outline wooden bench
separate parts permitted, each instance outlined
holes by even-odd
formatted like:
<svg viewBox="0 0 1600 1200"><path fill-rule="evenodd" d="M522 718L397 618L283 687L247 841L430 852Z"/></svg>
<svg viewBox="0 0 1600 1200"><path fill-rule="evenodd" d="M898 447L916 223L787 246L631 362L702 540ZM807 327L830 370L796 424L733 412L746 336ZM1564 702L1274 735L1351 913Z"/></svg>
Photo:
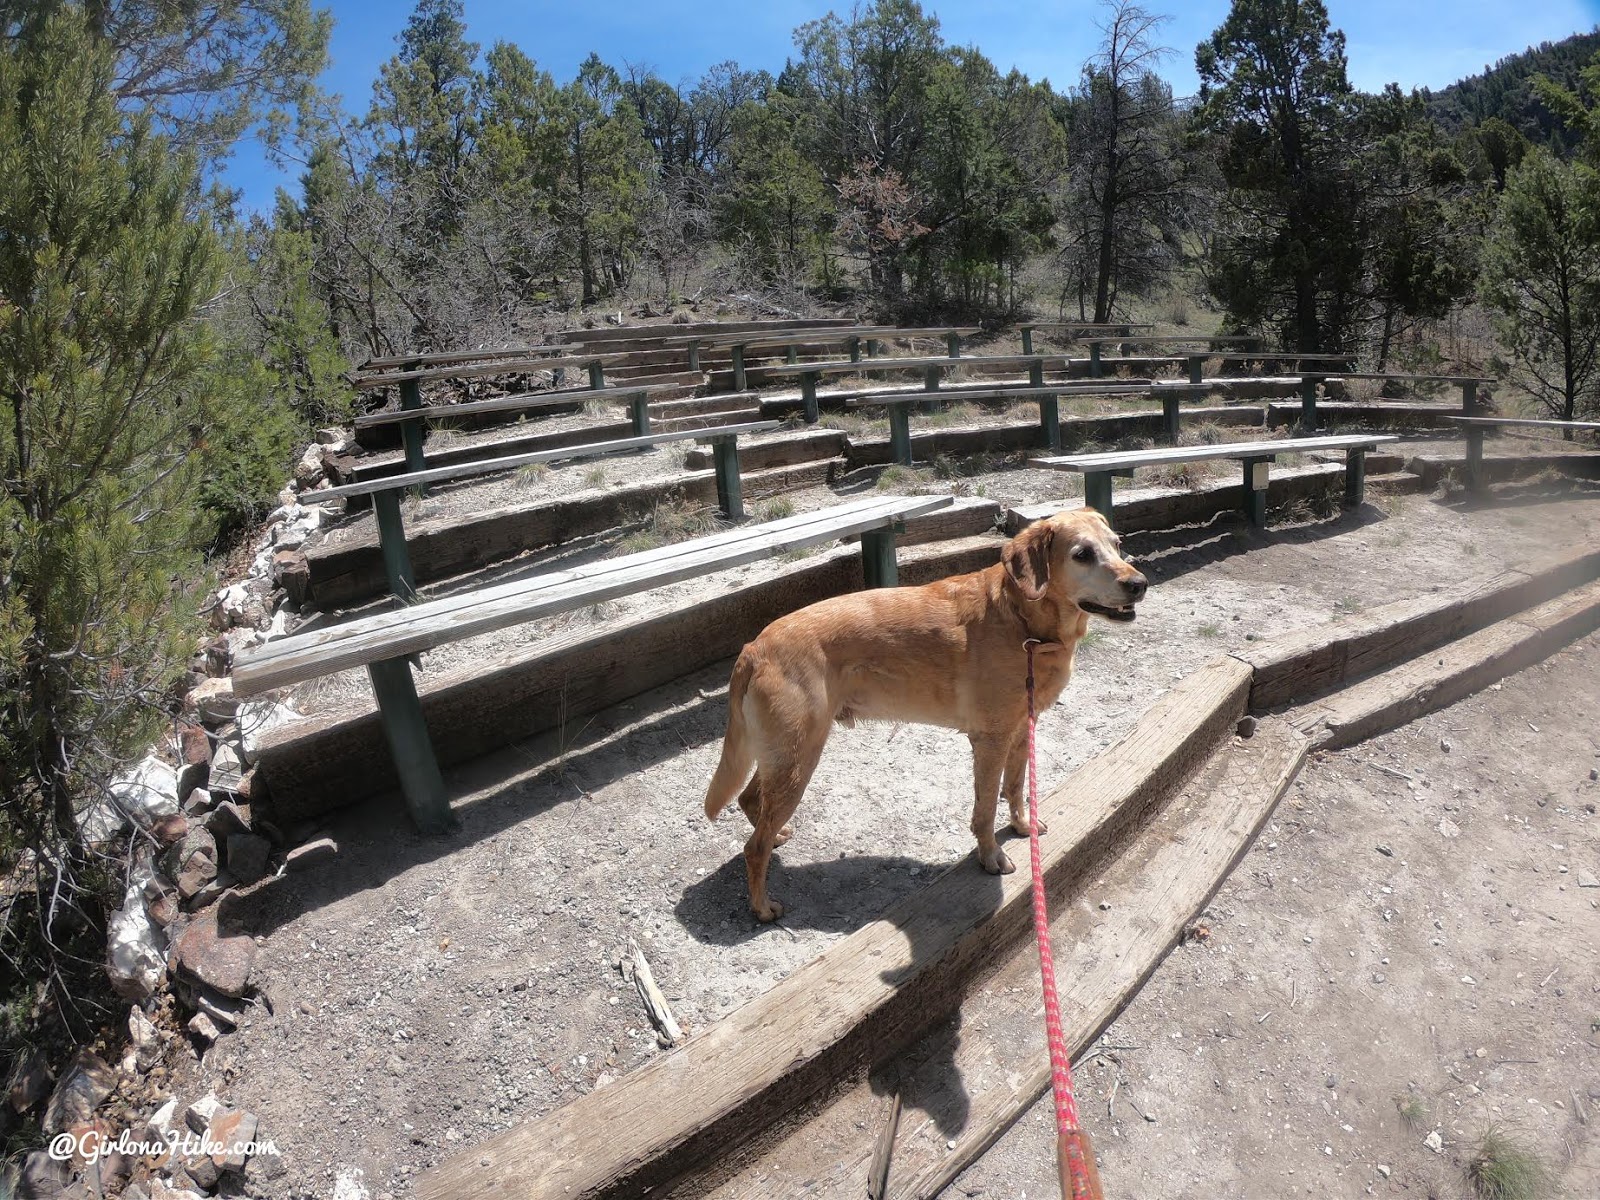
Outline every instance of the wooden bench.
<svg viewBox="0 0 1600 1200"><path fill-rule="evenodd" d="M850 410L881 406L888 409L892 461L908 466L912 465L910 414L913 405L925 412L943 402L966 400L1015 400L1036 399L1046 448L1053 450L1061 449L1059 397L1066 395L1077 397L1131 396L1159 398L1162 404L1164 436L1170 444L1177 444L1180 425L1179 401L1183 395L1210 392L1209 384L1154 383L1087 387L1069 385L970 387L930 390L887 390L861 393L845 401Z"/></svg>
<svg viewBox="0 0 1600 1200"><path fill-rule="evenodd" d="M870 588L896 584L895 532L906 519L951 505L951 496L871 498L539 576L487 587L275 640L241 655L231 676L235 694L246 697L365 665L407 804L420 831L443 832L454 823L412 675L410 657L436 647L787 552L856 535L861 539L864 579Z"/></svg>
<svg viewBox="0 0 1600 1200"><path fill-rule="evenodd" d="M860 362L864 343L868 358L876 358L881 341L944 338L950 358L960 357L960 338L981 332L980 326L897 327L891 326L856 326L837 330L809 329L777 336L726 335L705 339L704 345L727 345L731 352L734 391L746 390L746 356L753 351L768 349L786 350L789 365L798 362L797 348L801 345L844 345L852 361ZM696 369L698 347L691 346L691 369Z"/></svg>
<svg viewBox="0 0 1600 1200"><path fill-rule="evenodd" d="M582 352L579 344L559 344L555 345L504 347L491 349L401 354L381 357L368 357L351 377L353 383L356 378L372 375L394 368L417 368L502 360L531 358L543 355L564 355Z"/></svg>
<svg viewBox="0 0 1600 1200"><path fill-rule="evenodd" d="M1043 372L1047 364L1064 365L1072 360L1067 355L1023 355L971 356L963 358L953 356L882 358L872 360L869 369L875 372L891 370L915 370L923 373L926 392L938 392L944 371L950 368L993 367L1028 367L1030 387L1044 388ZM770 374L799 376L806 423L815 423L820 416L816 388L818 381L823 375L862 373L864 366L860 361L839 361L787 364L767 368Z"/></svg>
<svg viewBox="0 0 1600 1200"><path fill-rule="evenodd" d="M719 508L728 520L742 520L744 515L736 438L741 433L767 432L782 427L779 421L765 421L718 427L660 433L443 466L303 493L298 502L312 504L343 498L371 496L381 551L392 595L405 604L416 600L415 578L407 547L400 504L401 493L433 483L513 470L537 463L590 458L650 448L662 443L689 439L712 444Z"/></svg>
<svg viewBox="0 0 1600 1200"><path fill-rule="evenodd" d="M1180 335L1176 336L1140 336L1124 337L1114 336L1079 339L1089 350L1089 374L1091 378L1100 378L1103 370L1101 359L1103 346L1109 343L1118 345L1121 357L1128 357L1132 346L1181 346L1204 342L1210 348L1240 344L1243 351L1252 352L1263 350L1264 340L1256 335Z"/></svg>
<svg viewBox="0 0 1600 1200"><path fill-rule="evenodd" d="M1473 416L1478 410L1477 385L1495 382L1492 378L1477 376L1447 376L1401 373L1344 371L1333 374L1301 371L1302 426L1313 431L1320 426L1317 408L1317 387L1330 381L1364 380L1415 383L1441 383L1459 385L1462 391L1462 410L1464 415Z"/></svg>
<svg viewBox="0 0 1600 1200"><path fill-rule="evenodd" d="M406 426L485 414L514 413L580 404L593 400L624 402L629 406L635 437L649 433L648 396L671 389L670 385L644 384L525 393L457 404L408 407L360 415L354 419L353 426L358 430L397 424ZM421 470L425 467L410 465L412 470Z"/></svg>
<svg viewBox="0 0 1600 1200"><path fill-rule="evenodd" d="M1324 362L1350 363L1354 361L1356 356L1352 354L1324 353L1302 353L1290 351L1264 351L1260 352L1195 352L1181 355L1187 364L1189 381L1196 384L1202 381L1204 364L1211 360L1242 362L1285 362L1298 364Z"/></svg>
<svg viewBox="0 0 1600 1200"><path fill-rule="evenodd" d="M1073 340L1077 340L1086 334L1103 336L1109 338L1130 336L1134 330L1147 330L1155 328L1151 323L1120 323L1110 322L1100 323L1080 321L1076 322L1027 322L1019 325L1022 349L1025 354L1033 354L1033 334L1035 330L1051 330L1065 335Z"/></svg>
<svg viewBox="0 0 1600 1200"><path fill-rule="evenodd" d="M415 413L423 410L420 386L423 382L542 370L561 372L570 367L582 367L588 371L591 391L605 388L604 365L622 355L581 354L576 356L530 357L473 363L457 366L427 366L351 376L350 381L357 390L373 390L392 385L398 387L401 413ZM372 417L385 417L402 421L402 437L409 471L420 471L426 468L421 427L413 419L389 414L369 414L356 420L357 429L373 423ZM491 405L497 401L478 402ZM467 406L455 406L458 410Z"/></svg>
<svg viewBox="0 0 1600 1200"><path fill-rule="evenodd" d="M1083 473L1085 484L1085 503L1113 521L1112 477L1129 476L1138 468L1217 459L1231 459L1243 462L1244 510L1252 525L1264 527L1269 464L1283 453L1342 450L1346 452L1345 504L1354 508L1364 500L1365 452L1380 444L1399 440L1393 435L1354 435L1295 438L1289 439L1039 458L1032 461L1037 465Z"/></svg>
<svg viewBox="0 0 1600 1200"><path fill-rule="evenodd" d="M1532 429L1567 433L1600 431L1600 422L1505 417L1453 416L1449 420L1462 427L1466 440L1466 472L1469 489L1479 493L1484 489L1483 466L1483 447L1485 435L1492 429L1503 427Z"/></svg>

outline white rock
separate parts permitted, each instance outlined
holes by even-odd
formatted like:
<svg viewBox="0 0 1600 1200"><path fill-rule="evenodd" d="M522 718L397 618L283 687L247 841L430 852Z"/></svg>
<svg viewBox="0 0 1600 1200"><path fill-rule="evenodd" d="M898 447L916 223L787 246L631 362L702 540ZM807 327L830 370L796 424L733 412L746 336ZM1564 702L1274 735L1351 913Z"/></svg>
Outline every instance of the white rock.
<svg viewBox="0 0 1600 1200"><path fill-rule="evenodd" d="M1438 1130L1433 1130L1424 1140L1424 1145L1435 1153L1442 1153L1442 1136Z"/></svg>
<svg viewBox="0 0 1600 1200"><path fill-rule="evenodd" d="M1576 875L1577 885L1581 888L1600 888L1600 878L1586 868L1580 866L1577 870Z"/></svg>
<svg viewBox="0 0 1600 1200"><path fill-rule="evenodd" d="M245 762L253 764L260 744L271 732L304 718L302 713L287 703L280 703L267 699L245 701L240 707L237 720L242 740L242 755Z"/></svg>
<svg viewBox="0 0 1600 1200"><path fill-rule="evenodd" d="M201 682L188 694L187 703L194 708L204 723L218 725L233 720L238 711L239 701L233 691L231 681L226 678L211 678Z"/></svg>
<svg viewBox="0 0 1600 1200"><path fill-rule="evenodd" d="M324 449L321 445L313 443L302 453L293 470L294 481L301 486L306 486L315 482L323 473L323 459Z"/></svg>
<svg viewBox="0 0 1600 1200"><path fill-rule="evenodd" d="M128 1027L136 1065L140 1071L147 1071L159 1059L161 1048L158 1032L155 1026L138 1006L133 1006L129 1011Z"/></svg>
<svg viewBox="0 0 1600 1200"><path fill-rule="evenodd" d="M108 924L108 973L115 990L125 998L142 1001L155 993L164 983L166 974L166 934L150 917L143 896L144 886L155 874L148 864L135 864L123 904L112 916Z"/></svg>
<svg viewBox="0 0 1600 1200"><path fill-rule="evenodd" d="M113 780L108 787L111 801L141 828L149 828L159 821L179 812L178 777L175 767L150 754L130 772Z"/></svg>
<svg viewBox="0 0 1600 1200"><path fill-rule="evenodd" d="M364 1183L364 1172L359 1168L340 1170L336 1176L332 1194L333 1200L369 1200L370 1194Z"/></svg>
<svg viewBox="0 0 1600 1200"><path fill-rule="evenodd" d="M223 1107L218 1097L213 1093L208 1093L189 1105L184 1114L185 1122L190 1130L198 1134L206 1132L212 1119Z"/></svg>
<svg viewBox="0 0 1600 1200"><path fill-rule="evenodd" d="M178 1099L171 1098L151 1115L146 1124L147 1140L167 1143L173 1135L182 1136L183 1130L178 1117Z"/></svg>

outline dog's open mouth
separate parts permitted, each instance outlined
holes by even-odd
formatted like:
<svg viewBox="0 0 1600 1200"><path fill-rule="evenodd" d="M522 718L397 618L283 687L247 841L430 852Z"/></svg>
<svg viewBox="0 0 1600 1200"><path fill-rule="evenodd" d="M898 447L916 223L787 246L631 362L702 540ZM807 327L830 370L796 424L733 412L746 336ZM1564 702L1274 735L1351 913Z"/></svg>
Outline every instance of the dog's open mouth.
<svg viewBox="0 0 1600 1200"><path fill-rule="evenodd" d="M1079 608L1086 612L1104 617L1110 620L1121 622L1129 622L1135 620L1136 615L1135 606L1131 604L1117 608L1106 606L1080 599L1077 603Z"/></svg>

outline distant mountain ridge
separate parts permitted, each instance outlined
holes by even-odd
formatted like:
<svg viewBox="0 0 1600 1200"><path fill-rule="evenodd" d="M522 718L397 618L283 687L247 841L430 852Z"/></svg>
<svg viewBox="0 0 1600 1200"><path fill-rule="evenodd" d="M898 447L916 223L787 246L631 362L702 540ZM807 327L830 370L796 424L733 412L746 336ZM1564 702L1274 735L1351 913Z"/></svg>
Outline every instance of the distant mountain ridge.
<svg viewBox="0 0 1600 1200"><path fill-rule="evenodd" d="M1447 130L1458 131L1498 116L1531 140L1564 154L1567 148L1567 132L1562 122L1536 99L1530 81L1540 73L1567 87L1576 87L1580 71L1600 48L1600 27L1556 42L1543 42L1520 53L1506 56L1481 73L1467 77L1437 92L1426 92L1432 114Z"/></svg>

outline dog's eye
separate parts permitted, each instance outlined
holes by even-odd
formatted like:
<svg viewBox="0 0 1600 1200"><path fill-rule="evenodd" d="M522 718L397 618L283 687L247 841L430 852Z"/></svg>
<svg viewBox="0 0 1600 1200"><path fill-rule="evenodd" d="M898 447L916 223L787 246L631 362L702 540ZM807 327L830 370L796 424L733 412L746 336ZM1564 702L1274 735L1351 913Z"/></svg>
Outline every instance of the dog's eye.
<svg viewBox="0 0 1600 1200"><path fill-rule="evenodd" d="M1081 545L1072 551L1072 558L1077 561L1082 562L1091 562L1095 557L1095 551L1091 546L1085 545Z"/></svg>

